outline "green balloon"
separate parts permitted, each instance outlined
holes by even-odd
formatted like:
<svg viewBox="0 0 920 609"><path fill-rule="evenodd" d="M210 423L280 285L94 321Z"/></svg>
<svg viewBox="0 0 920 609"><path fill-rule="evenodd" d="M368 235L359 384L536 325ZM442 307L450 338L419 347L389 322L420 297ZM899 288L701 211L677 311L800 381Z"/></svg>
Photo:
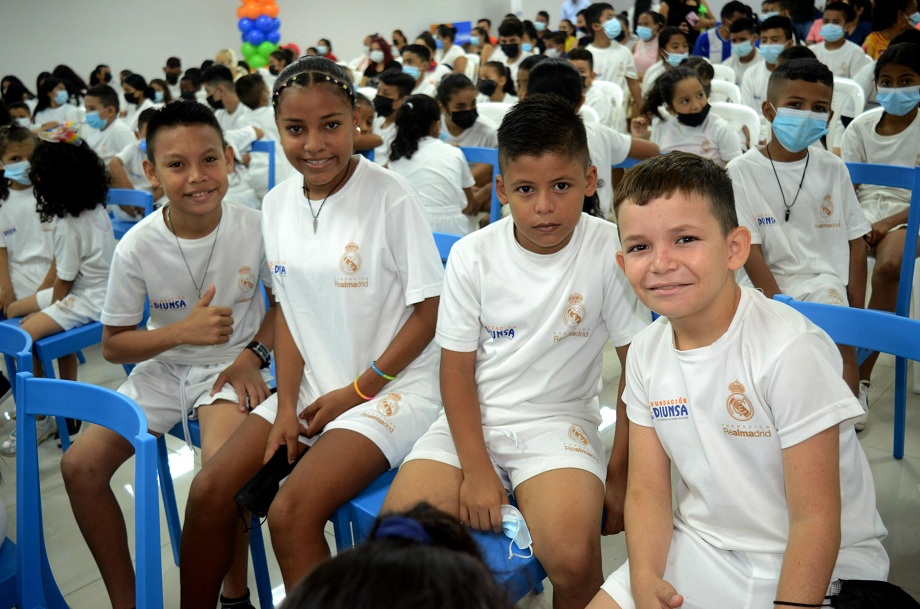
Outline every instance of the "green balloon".
<svg viewBox="0 0 920 609"><path fill-rule="evenodd" d="M248 42L242 43L241 49L242 55L248 60L255 54L257 53L257 47Z"/></svg>
<svg viewBox="0 0 920 609"><path fill-rule="evenodd" d="M268 41L264 41L257 48L258 53L264 57L267 57L278 48L276 45Z"/></svg>
<svg viewBox="0 0 920 609"><path fill-rule="evenodd" d="M268 62L266 57L258 53L252 55L248 60L250 67L257 69L267 66Z"/></svg>

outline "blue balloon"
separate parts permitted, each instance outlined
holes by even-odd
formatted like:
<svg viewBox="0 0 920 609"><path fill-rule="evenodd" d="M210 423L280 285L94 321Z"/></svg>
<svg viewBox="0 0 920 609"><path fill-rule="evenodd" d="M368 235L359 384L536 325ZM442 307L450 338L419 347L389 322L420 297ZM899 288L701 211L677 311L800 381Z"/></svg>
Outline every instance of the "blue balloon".
<svg viewBox="0 0 920 609"><path fill-rule="evenodd" d="M250 43L255 46L257 46L265 41L265 34L257 29L251 29L246 35L246 41Z"/></svg>
<svg viewBox="0 0 920 609"><path fill-rule="evenodd" d="M239 30L244 34L248 33L255 25L254 21L248 18L244 17L239 20L238 25Z"/></svg>
<svg viewBox="0 0 920 609"><path fill-rule="evenodd" d="M269 32L267 36L267 40L273 44L279 44L281 37L279 30L274 30Z"/></svg>
<svg viewBox="0 0 920 609"><path fill-rule="evenodd" d="M256 28L260 31L266 34L272 30L272 19L266 15L260 15L254 22Z"/></svg>
<svg viewBox="0 0 920 609"><path fill-rule="evenodd" d="M271 19L272 23L271 30L280 30L281 24L280 19L276 17Z"/></svg>

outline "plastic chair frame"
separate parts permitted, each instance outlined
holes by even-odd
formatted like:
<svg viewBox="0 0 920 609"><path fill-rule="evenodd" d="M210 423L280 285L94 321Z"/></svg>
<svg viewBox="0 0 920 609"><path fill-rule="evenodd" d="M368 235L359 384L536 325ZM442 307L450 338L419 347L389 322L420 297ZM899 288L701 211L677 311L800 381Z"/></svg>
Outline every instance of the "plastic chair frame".
<svg viewBox="0 0 920 609"><path fill-rule="evenodd" d="M501 219L501 204L497 196L496 179L500 172L499 168L497 148L469 147L459 147L468 163L487 164L491 165L493 169L492 174L492 192L490 210L490 222L496 222Z"/></svg>
<svg viewBox="0 0 920 609"><path fill-rule="evenodd" d="M152 193L142 190L111 188L108 192L106 203L107 206L113 205L124 207L142 207L144 210L144 217L148 217L154 212L154 199ZM136 222L113 220L112 223L113 229L116 239L120 240L128 230L134 226Z"/></svg>
<svg viewBox="0 0 920 609"><path fill-rule="evenodd" d="M266 153L268 156L268 191L272 190L276 183L276 171L275 160L276 156L275 143L273 140L258 140L252 143L251 150L253 152Z"/></svg>

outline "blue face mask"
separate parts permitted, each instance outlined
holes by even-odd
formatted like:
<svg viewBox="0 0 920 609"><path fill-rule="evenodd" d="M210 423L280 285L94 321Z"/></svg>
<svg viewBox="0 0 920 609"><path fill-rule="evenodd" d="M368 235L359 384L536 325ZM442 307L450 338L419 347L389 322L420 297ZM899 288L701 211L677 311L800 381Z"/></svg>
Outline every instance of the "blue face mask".
<svg viewBox="0 0 920 609"><path fill-rule="evenodd" d="M60 90L55 93L55 102L60 105L66 104L69 99L69 93L65 90Z"/></svg>
<svg viewBox="0 0 920 609"><path fill-rule="evenodd" d="M920 102L920 86L912 86L914 87L892 88L879 88L876 98L877 102L882 106L887 113L897 116L905 116L917 107Z"/></svg>
<svg viewBox="0 0 920 609"><path fill-rule="evenodd" d="M470 44L473 46L479 46L480 42L480 40L478 36L470 36Z"/></svg>
<svg viewBox="0 0 920 609"><path fill-rule="evenodd" d="M782 146L791 153L799 153L828 133L827 126L830 114L783 108L779 108L772 122L772 132Z"/></svg>
<svg viewBox="0 0 920 609"><path fill-rule="evenodd" d="M164 95L162 91L156 90L158 91L155 91L153 102L158 104L163 103L164 99Z"/></svg>
<svg viewBox="0 0 920 609"><path fill-rule="evenodd" d="M139 149L142 153L146 153L147 151L147 143L146 139L142 139L144 140L140 140L138 145Z"/></svg>
<svg viewBox="0 0 920 609"><path fill-rule="evenodd" d="M845 34L844 28L840 25L828 23L821 26L820 34L823 39L829 42L838 42Z"/></svg>
<svg viewBox="0 0 920 609"><path fill-rule="evenodd" d="M754 47L752 41L748 40L743 42L731 44L731 54L735 57L742 58L747 56L753 51Z"/></svg>
<svg viewBox="0 0 920 609"><path fill-rule="evenodd" d="M668 64L673 67L678 67L681 63L689 57L689 53L668 53L666 59Z"/></svg>
<svg viewBox="0 0 920 609"><path fill-rule="evenodd" d="M536 21L533 23L537 32L541 32L545 31L546 27L546 23L540 21Z"/></svg>
<svg viewBox="0 0 920 609"><path fill-rule="evenodd" d="M912 27L916 28L920 23L920 11L916 11L907 17Z"/></svg>
<svg viewBox="0 0 920 609"><path fill-rule="evenodd" d="M637 26L637 35L642 41L647 42L653 38L654 32L651 28L644 26Z"/></svg>
<svg viewBox="0 0 920 609"><path fill-rule="evenodd" d="M502 521L502 528L505 535L510 539L508 557L510 559L516 556L522 558L529 558L533 556L532 541L530 534L523 516L516 507L509 505L501 505ZM513 545L517 545L521 551L529 550L530 554L519 554L514 552Z"/></svg>
<svg viewBox="0 0 920 609"><path fill-rule="evenodd" d="M761 22L765 21L768 19L779 15L779 13L774 11L775 12L766 12L762 14L761 13L760 20Z"/></svg>
<svg viewBox="0 0 920 609"><path fill-rule="evenodd" d="M440 39L435 39L436 49L440 49L439 50L443 49L443 41Z"/></svg>
<svg viewBox="0 0 920 609"><path fill-rule="evenodd" d="M533 48L531 43L522 43L521 48L523 52L530 52Z"/></svg>
<svg viewBox="0 0 920 609"><path fill-rule="evenodd" d="M775 64L781 52L785 49L785 45L779 44L762 44L760 47L760 52L768 64Z"/></svg>
<svg viewBox="0 0 920 609"><path fill-rule="evenodd" d="M31 184L28 174L30 170L30 163L28 160L4 165L3 170L3 176L7 179L18 183L22 185L27 186Z"/></svg>
<svg viewBox="0 0 920 609"><path fill-rule="evenodd" d="M318 54L321 55L325 56L328 52L328 47L324 45L318 45L316 48Z"/></svg>
<svg viewBox="0 0 920 609"><path fill-rule="evenodd" d="M616 40L622 33L622 27L618 19L614 18L609 20L603 24L603 28L605 33L610 40Z"/></svg>
<svg viewBox="0 0 920 609"><path fill-rule="evenodd" d="M107 121L101 118L98 111L87 112L85 120L86 124L93 129L102 130L107 126Z"/></svg>
<svg viewBox="0 0 920 609"><path fill-rule="evenodd" d="M418 67L405 65L402 68L402 72L408 75L414 79L412 80L417 80L421 73L420 69Z"/></svg>

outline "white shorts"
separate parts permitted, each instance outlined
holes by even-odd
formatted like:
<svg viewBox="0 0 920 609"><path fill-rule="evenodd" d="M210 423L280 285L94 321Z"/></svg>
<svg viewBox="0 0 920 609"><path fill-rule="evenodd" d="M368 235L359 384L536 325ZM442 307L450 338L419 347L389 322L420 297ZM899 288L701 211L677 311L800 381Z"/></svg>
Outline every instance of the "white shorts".
<svg viewBox="0 0 920 609"><path fill-rule="evenodd" d="M469 233L469 220L467 216L463 214L461 208L437 208L425 207L425 212L433 231L448 234L463 236Z"/></svg>
<svg viewBox="0 0 920 609"><path fill-rule="evenodd" d="M163 435L183 419L183 405L190 418L197 418L197 408L222 400L238 403L238 394L230 383L226 383L217 394L211 397L210 393L218 377L232 362L227 362L205 365L190 365L174 364L153 360L148 360L137 365L123 384L119 387L118 392L132 398L144 411L147 417L149 431ZM271 378L267 369L261 372L266 384Z"/></svg>
<svg viewBox="0 0 920 609"><path fill-rule="evenodd" d="M540 474L553 470L571 468L584 470L594 474L604 483L606 476L605 450L596 425L573 416L562 416L549 419L542 419L519 424L490 427L483 426L483 435L494 469L507 491L512 492L523 482ZM461 465L449 427L446 415L442 414L426 433L417 442L406 460L425 459L444 463L460 469Z"/></svg>
<svg viewBox="0 0 920 609"><path fill-rule="evenodd" d="M709 544L683 523L675 522L664 577L685 600L680 609L699 609L717 607L730 607L734 609L758 609L772 606L775 597L783 556L779 554L723 550ZM887 556L878 540L870 540L865 547L850 547L841 550L831 580L848 579L886 580L888 572ZM636 609L630 586L629 561L627 561L606 579L601 589L624 609Z"/></svg>
<svg viewBox="0 0 920 609"><path fill-rule="evenodd" d="M848 299L846 285L842 284L838 278L830 275L794 275L790 276L775 276L781 292L797 300L843 306L848 306Z"/></svg>
<svg viewBox="0 0 920 609"><path fill-rule="evenodd" d="M910 205L910 190L892 189L891 194L876 191L866 195L859 196L860 205L868 222L872 224L909 209ZM888 232L906 227L906 224L898 224Z"/></svg>
<svg viewBox="0 0 920 609"><path fill-rule="evenodd" d="M53 288L47 288L36 293L37 302L42 312L47 315L61 327L64 332L100 319L101 313L101 305L97 306L80 295L69 294L59 301L54 303L51 302Z"/></svg>
<svg viewBox="0 0 920 609"><path fill-rule="evenodd" d="M409 452L415 442L431 425L441 411L440 404L414 394L390 392L380 394L373 399L350 409L325 426L322 433L312 438L300 437L300 442L311 447L324 433L334 429L346 429L359 433L373 442L382 452L392 468L398 466ZM277 413L277 396L275 393L252 412L273 424ZM297 408L298 415L312 403L306 382L302 382L300 387Z"/></svg>

